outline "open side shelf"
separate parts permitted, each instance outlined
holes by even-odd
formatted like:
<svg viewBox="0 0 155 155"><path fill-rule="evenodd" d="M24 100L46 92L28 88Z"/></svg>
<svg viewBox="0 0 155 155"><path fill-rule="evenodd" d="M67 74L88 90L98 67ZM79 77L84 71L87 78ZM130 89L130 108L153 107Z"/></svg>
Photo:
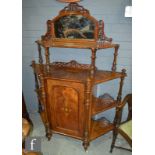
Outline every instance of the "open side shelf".
<svg viewBox="0 0 155 155"><path fill-rule="evenodd" d="M107 94L101 95L103 96L95 97L93 95L93 104L92 115L94 115L107 110L112 108L116 107L116 102L117 104L116 100L113 99L110 95L106 93Z"/></svg>
<svg viewBox="0 0 155 155"><path fill-rule="evenodd" d="M93 140L110 131L113 130L114 126L111 122L110 124L110 120L109 122L105 117L103 117L97 120L92 120L91 124L92 122L92 127L90 136L90 140Z"/></svg>

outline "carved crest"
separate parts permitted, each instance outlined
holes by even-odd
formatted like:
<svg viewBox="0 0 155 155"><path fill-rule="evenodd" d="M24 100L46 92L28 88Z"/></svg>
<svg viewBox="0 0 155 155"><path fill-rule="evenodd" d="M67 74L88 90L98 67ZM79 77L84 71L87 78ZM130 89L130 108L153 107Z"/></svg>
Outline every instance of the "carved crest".
<svg viewBox="0 0 155 155"><path fill-rule="evenodd" d="M74 60L69 61L71 62L53 62L51 65L54 67L62 68L75 69L80 69L89 70L90 69L90 65L88 64L81 64Z"/></svg>
<svg viewBox="0 0 155 155"><path fill-rule="evenodd" d="M82 6L77 3L69 3L68 7L67 5L62 11L61 9L61 12L66 11L76 11L85 12L89 14L89 11Z"/></svg>

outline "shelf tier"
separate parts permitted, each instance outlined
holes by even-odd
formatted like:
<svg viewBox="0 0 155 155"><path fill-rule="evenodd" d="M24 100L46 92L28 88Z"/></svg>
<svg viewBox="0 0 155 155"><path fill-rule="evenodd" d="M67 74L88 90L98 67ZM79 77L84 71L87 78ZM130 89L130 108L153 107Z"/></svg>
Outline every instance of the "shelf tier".
<svg viewBox="0 0 155 155"><path fill-rule="evenodd" d="M103 135L103 134L107 134L106 133L113 130L114 129L114 125L109 121L105 118L104 117L98 120L92 120L91 124L92 123L91 127L92 126L91 130L90 139L91 140L93 140Z"/></svg>
<svg viewBox="0 0 155 155"><path fill-rule="evenodd" d="M51 65L50 64L50 68L47 72L47 65L43 64L35 64L35 66L32 66L37 75L42 74L43 74L45 78L59 79L64 80L72 81L85 83L86 81L90 76L90 70L84 69L80 69L70 68L66 69L62 68L56 68ZM93 79L93 84L96 84L108 81L119 78L126 76L120 72L116 72L100 70L96 70Z"/></svg>
<svg viewBox="0 0 155 155"><path fill-rule="evenodd" d="M67 48L72 48L87 49L96 48L94 49L99 49L114 48L120 46L117 44L115 44L111 42L107 41L98 41L86 39L74 39L76 40L70 39L72 40L68 39L59 39L55 38L45 41L41 40L35 41L44 47L50 47Z"/></svg>
<svg viewBox="0 0 155 155"><path fill-rule="evenodd" d="M102 112L110 109L116 107L117 103L116 100L114 100L109 94L105 94L99 97L98 98L93 96L93 102L92 115L95 115Z"/></svg>

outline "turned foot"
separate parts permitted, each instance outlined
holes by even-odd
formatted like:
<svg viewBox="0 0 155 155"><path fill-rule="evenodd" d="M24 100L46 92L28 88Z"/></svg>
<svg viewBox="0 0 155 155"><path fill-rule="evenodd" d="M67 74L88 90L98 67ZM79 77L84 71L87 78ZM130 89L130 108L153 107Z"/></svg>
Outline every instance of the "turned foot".
<svg viewBox="0 0 155 155"><path fill-rule="evenodd" d="M110 153L112 153L114 146L111 146Z"/></svg>
<svg viewBox="0 0 155 155"><path fill-rule="evenodd" d="M52 136L52 133L46 133L46 138L47 136L48 141L50 141Z"/></svg>
<svg viewBox="0 0 155 155"><path fill-rule="evenodd" d="M111 154L113 150L113 148L114 148L117 136L117 133L114 129L113 133L113 137L111 146L110 151Z"/></svg>
<svg viewBox="0 0 155 155"><path fill-rule="evenodd" d="M50 128L49 129L49 125L46 125L46 136L49 142L51 138L52 136L52 132Z"/></svg>
<svg viewBox="0 0 155 155"><path fill-rule="evenodd" d="M89 146L89 142L83 142L83 146L85 151L87 152L87 150Z"/></svg>

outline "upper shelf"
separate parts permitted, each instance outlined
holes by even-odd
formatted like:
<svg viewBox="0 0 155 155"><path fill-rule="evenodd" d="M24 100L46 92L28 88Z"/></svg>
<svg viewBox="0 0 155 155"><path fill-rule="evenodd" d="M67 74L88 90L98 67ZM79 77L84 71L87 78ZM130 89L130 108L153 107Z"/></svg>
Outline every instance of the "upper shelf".
<svg viewBox="0 0 155 155"><path fill-rule="evenodd" d="M67 48L74 48L89 49L93 48L95 49L99 49L114 48L119 46L119 44L115 44L111 42L107 41L94 41L90 40L86 39L88 40L78 39L74 40L68 39L51 39L47 40L39 40L36 42L45 47L52 47Z"/></svg>

